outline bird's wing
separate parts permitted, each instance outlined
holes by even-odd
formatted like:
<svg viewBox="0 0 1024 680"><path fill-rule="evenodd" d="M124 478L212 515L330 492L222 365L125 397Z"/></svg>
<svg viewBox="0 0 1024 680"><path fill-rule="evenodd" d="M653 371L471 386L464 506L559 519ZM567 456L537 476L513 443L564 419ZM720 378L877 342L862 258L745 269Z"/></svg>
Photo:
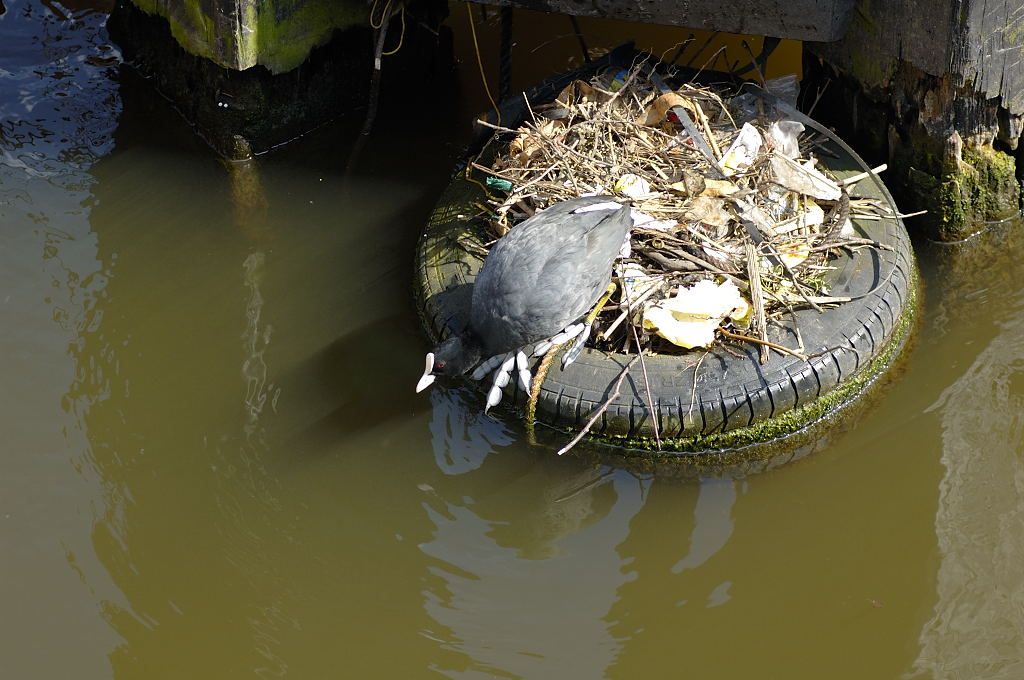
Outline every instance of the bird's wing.
<svg viewBox="0 0 1024 680"><path fill-rule="evenodd" d="M628 209L617 211L599 211L575 215L570 221L544 220L520 224L494 246L474 285L471 322L489 350L505 351L554 335L576 320L592 307L607 285L612 265L631 223Z"/></svg>

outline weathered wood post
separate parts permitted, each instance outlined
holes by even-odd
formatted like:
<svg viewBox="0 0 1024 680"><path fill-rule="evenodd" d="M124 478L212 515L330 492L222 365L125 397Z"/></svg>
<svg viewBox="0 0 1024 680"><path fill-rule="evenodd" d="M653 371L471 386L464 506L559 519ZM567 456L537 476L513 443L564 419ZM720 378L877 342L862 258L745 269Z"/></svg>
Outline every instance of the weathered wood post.
<svg viewBox="0 0 1024 680"><path fill-rule="evenodd" d="M112 37L119 43L126 59L143 70L217 151L231 159L241 159L285 142L345 112L366 106L374 49L370 19L371 5L364 0L118 0L108 24ZM428 41L436 52L438 35L430 30L438 26L446 11L445 0L395 0L394 5L411 14L404 23L403 52L417 52Z"/></svg>
<svg viewBox="0 0 1024 680"><path fill-rule="evenodd" d="M839 128L864 154L890 163L886 179L896 191L904 209L928 209L931 236L947 241L967 237L979 222L1013 215L1019 210L1020 192L1015 160L1020 158L1019 144L1024 118L1024 0L992 3L971 0L860 0L844 37L836 42L807 43L808 52L821 60L809 59L807 71L818 85L833 79L816 115Z"/></svg>

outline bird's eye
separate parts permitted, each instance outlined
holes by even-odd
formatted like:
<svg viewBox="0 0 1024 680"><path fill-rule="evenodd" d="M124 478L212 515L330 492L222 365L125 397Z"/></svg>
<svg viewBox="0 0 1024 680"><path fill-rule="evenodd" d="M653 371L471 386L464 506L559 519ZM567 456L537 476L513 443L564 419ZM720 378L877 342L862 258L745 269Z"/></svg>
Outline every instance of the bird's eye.
<svg viewBox="0 0 1024 680"><path fill-rule="evenodd" d="M444 361L439 361L435 362L435 369L438 370L442 370L446 367L444 366L446 365Z"/></svg>

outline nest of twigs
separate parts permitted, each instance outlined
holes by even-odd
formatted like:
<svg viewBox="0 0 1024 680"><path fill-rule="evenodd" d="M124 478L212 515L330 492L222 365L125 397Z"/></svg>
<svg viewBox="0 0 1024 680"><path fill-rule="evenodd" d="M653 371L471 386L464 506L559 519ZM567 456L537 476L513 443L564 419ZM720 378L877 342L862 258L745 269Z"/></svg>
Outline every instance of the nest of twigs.
<svg viewBox="0 0 1024 680"><path fill-rule="evenodd" d="M769 326L799 308L837 306L848 299L829 295L827 274L840 250L880 246L855 236L850 216L874 219L889 215L890 207L850 197L851 180L839 181L818 165L816 154L825 153L824 147L797 122L775 117L757 96L684 82L668 84L645 62L630 69L609 69L587 82L575 80L551 103L530 108L528 120L517 130L496 126L500 150L485 164L483 154L468 168L469 177L487 187L487 204L482 215L496 239L524 219L556 202L594 193L615 195L632 206L635 226L614 270L619 289L597 319L590 344L606 350L672 352L708 346L717 338L760 343L763 360L769 348L799 354L803 348L781 348L767 341Z"/></svg>

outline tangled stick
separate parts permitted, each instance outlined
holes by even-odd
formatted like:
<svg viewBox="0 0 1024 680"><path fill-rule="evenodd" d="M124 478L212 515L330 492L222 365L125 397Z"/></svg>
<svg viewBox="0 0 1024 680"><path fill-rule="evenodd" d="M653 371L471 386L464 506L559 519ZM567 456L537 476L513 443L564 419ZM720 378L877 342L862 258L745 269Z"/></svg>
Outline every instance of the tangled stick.
<svg viewBox="0 0 1024 680"><path fill-rule="evenodd" d="M586 424L578 434L565 446L556 453L560 456L563 455L575 446L590 430L596 421L607 409L610 405L619 395L621 386L632 365L639 360L640 356L639 354L632 358L623 368L619 375L609 396L593 413Z"/></svg>

